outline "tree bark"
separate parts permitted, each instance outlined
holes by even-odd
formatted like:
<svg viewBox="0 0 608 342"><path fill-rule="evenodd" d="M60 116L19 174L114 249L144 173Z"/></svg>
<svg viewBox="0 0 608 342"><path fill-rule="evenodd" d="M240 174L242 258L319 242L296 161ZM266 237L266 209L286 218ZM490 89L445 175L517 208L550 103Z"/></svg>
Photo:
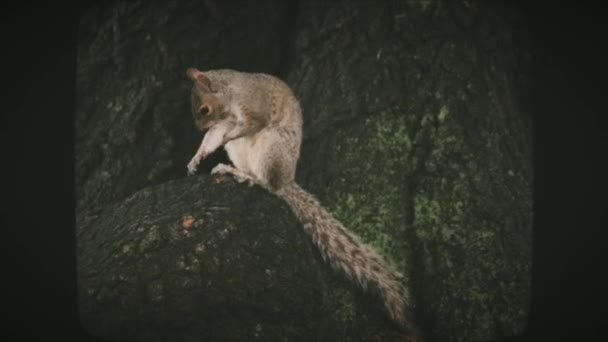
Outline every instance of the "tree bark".
<svg viewBox="0 0 608 342"><path fill-rule="evenodd" d="M228 68L279 75L294 89L304 111L304 139L297 174L298 183L319 198L335 216L393 262L402 271L416 303L417 318L427 341L475 341L511 336L522 331L529 315L532 211L531 123L527 112L528 62L524 15L506 2L432 1L337 2L309 1L224 2L212 1L136 1L95 6L82 17L79 35L76 128L76 170L78 277L82 323L92 334L117 340L165 341L236 340L387 341L405 338L388 320L376 298L357 289L326 266L284 203L262 190L229 181L215 185L208 176L186 177L186 165L200 142L189 112L189 83L184 72L191 65L200 69ZM201 175L226 157L221 152L202 163ZM195 219L191 228L181 226L187 214Z"/></svg>

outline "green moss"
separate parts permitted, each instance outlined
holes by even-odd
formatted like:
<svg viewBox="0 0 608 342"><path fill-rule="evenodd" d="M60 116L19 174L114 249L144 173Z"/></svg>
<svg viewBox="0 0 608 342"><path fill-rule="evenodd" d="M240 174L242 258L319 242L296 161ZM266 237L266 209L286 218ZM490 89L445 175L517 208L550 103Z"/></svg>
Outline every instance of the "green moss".
<svg viewBox="0 0 608 342"><path fill-rule="evenodd" d="M356 313L352 294L348 289L341 286L337 286L325 286L322 295L324 308L327 312L331 313L330 317L339 321L345 326L350 325L354 318Z"/></svg>
<svg viewBox="0 0 608 342"><path fill-rule="evenodd" d="M473 339L482 339L495 334L497 330L513 329L514 322L522 321L522 306L527 290L522 283L513 281L506 283L498 280L526 277L525 273L516 275L519 270L528 269L524 264L519 267L513 264L528 262L524 259L508 259L502 247L507 236L499 234L505 223L500 217L501 208L496 206L502 201L497 198L492 186L510 174L498 167L498 161L483 159L486 154L494 157L497 153L494 147L501 138L492 134L485 143L493 152L481 152L477 155L470 153L464 135L458 135L441 124L448 119L445 105L437 117L439 125L426 132L433 140L425 165L427 176L419 180L419 190L413 194L415 235L423 246L423 264L429 269L424 273L425 283L432 284L426 294L428 311L433 312L438 330L446 330L450 326L457 326L461 329L458 335ZM459 312L465 319L459 323L451 323L455 315L455 303L459 303Z"/></svg>
<svg viewBox="0 0 608 342"><path fill-rule="evenodd" d="M445 105L443 106L442 106L440 111L438 115L438 120L440 123L444 122L449 112L449 110L447 106Z"/></svg>
<svg viewBox="0 0 608 342"><path fill-rule="evenodd" d="M327 202L332 213L350 229L354 231L386 258L390 260L402 271L406 268L406 241L394 237L401 237L406 228L405 221L404 175L411 171L411 166L408 160L412 149L412 140L408 133L405 119L398 108L379 113L361 123L361 127L353 127L352 130L362 130L363 135L341 130L335 137L336 147L330 158L338 168L336 176L327 190Z"/></svg>
<svg viewBox="0 0 608 342"><path fill-rule="evenodd" d="M420 115L416 121L402 108L394 108L372 115L367 119L337 133L333 139L334 148L329 157L333 162L333 175L322 199L337 218L393 263L403 274L409 275L411 250L419 251L422 273L417 275L426 287L422 293L425 310L434 318L430 324L447 336L464 336L466 340L482 339L495 335L497 330L506 331L525 319L527 291L526 273L529 269L528 258L508 259L502 246L506 236L500 233L505 223L498 208L492 206L500 202L493 195L491 184L500 183L501 176L512 179L515 172L501 169L498 163L481 158L496 153L486 151L478 155L471 151L464 134L453 129L448 104L442 104L435 111ZM353 315L352 298L347 292L326 294L341 320L349 320ZM491 146L497 145L501 137L489 137Z"/></svg>

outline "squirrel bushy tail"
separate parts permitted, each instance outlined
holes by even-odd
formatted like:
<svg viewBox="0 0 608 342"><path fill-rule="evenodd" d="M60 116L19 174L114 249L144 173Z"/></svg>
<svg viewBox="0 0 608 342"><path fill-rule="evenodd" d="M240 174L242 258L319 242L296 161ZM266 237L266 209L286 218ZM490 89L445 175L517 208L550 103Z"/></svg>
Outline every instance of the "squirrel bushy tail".
<svg viewBox="0 0 608 342"><path fill-rule="evenodd" d="M362 242L358 236L348 230L324 208L314 196L307 192L293 181L276 191L277 196L284 199L301 222L306 233L310 234L313 241L321 251L324 259L330 263L334 268L342 270L348 278L358 282L364 290L373 289L378 291L391 318L402 327L411 326L409 311L409 295L407 289L400 283L401 274L395 270L377 253L369 246Z"/></svg>

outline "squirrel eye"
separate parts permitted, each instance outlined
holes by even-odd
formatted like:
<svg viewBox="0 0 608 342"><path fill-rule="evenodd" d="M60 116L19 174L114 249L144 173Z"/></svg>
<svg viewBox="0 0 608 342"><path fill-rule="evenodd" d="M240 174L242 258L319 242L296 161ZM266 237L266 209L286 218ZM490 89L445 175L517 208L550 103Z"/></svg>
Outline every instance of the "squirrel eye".
<svg viewBox="0 0 608 342"><path fill-rule="evenodd" d="M203 106L199 111L200 114L203 115L207 115L209 112L209 108L207 106Z"/></svg>

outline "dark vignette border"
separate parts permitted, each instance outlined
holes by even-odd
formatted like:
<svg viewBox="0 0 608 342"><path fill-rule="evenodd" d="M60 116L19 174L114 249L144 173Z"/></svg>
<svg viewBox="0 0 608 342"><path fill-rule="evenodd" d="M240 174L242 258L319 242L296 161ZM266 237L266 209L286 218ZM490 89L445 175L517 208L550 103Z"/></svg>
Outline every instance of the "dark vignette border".
<svg viewBox="0 0 608 342"><path fill-rule="evenodd" d="M84 333L78 322L76 301L73 175L73 131L77 30L80 14L96 1L73 2L66 1L38 4L23 1L10 4L2 11L2 93L4 107L0 118L2 157L3 204L0 208L3 282L5 320L4 340L25 341L55 338L60 340L97 341ZM605 251L607 211L605 197L600 196L608 171L602 161L608 155L601 144L608 142L604 98L606 41L601 8L588 5L548 5L519 1L529 14L533 53L533 92L532 97L535 185L532 315L526 333L508 341L581 340L597 339L606 311Z"/></svg>

